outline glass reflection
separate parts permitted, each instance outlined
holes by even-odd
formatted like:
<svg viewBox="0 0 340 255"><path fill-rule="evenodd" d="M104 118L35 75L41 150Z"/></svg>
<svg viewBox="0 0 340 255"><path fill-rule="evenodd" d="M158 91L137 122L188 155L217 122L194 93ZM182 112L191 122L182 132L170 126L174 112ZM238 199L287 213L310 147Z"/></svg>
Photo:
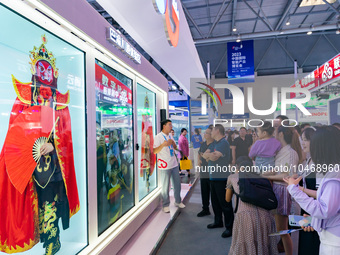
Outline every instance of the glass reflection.
<svg viewBox="0 0 340 255"><path fill-rule="evenodd" d="M116 221L134 205L133 168L133 164L132 101L132 80L99 61L96 61L96 97L97 115L96 119L97 131L97 188L98 210L98 232L100 234L112 224Z"/></svg>
<svg viewBox="0 0 340 255"><path fill-rule="evenodd" d="M155 168L155 161L156 157L153 151L153 140L156 133L156 117L155 113L156 99L156 94L143 86L137 83L137 114L138 136L138 145L139 143L141 148L138 152L139 158L140 159L139 166L139 199L141 200L153 190L157 187L157 180Z"/></svg>

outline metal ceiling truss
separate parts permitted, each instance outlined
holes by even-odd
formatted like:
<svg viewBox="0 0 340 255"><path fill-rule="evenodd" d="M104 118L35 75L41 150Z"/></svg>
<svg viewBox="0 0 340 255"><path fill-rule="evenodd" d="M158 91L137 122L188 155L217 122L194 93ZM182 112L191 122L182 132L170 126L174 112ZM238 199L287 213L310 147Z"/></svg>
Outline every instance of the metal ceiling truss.
<svg viewBox="0 0 340 255"><path fill-rule="evenodd" d="M254 33L255 32L257 23L259 18L258 17L259 13L260 15L260 9L257 14L258 14L256 18L256 19L252 33L253 32ZM261 0L260 7L262 7L263 1L265 0Z"/></svg>
<svg viewBox="0 0 340 255"><path fill-rule="evenodd" d="M236 18L235 23L248 22L255 21L259 19L258 15L255 17L243 19L237 19ZM309 12L302 12L300 13L290 14L291 19L293 17L295 17L304 16L309 14ZM325 10L323 11L316 11L312 13L314 14L322 14L329 13L329 10ZM281 15L272 15L274 16L269 16L266 18L271 19L276 19L281 17ZM219 24L227 24L232 22L231 20L228 20L224 21L220 21ZM199 27L210 26L211 26L211 23L202 23L204 24L199 24ZM332 17L334 17L335 13L333 12L331 13ZM260 12L259 10L258 12ZM280 30L279 28L278 30Z"/></svg>
<svg viewBox="0 0 340 255"><path fill-rule="evenodd" d="M201 41L203 32L200 28L206 26L210 27L208 34L203 39L209 39L216 38L219 43L222 37L214 36L211 37L214 30L218 25L221 26L230 23L230 31L229 36L224 36L223 38L227 40L236 40L238 37L229 37L236 34L233 30L237 24L237 34L242 37L250 39L252 38L249 34L245 34L240 31L242 26L240 23L255 21L252 32L256 34L256 28L259 19L268 29L268 31L261 31L259 35L262 36L266 36L265 32L269 32L268 36L273 36L272 32L276 32L275 34L277 35L283 32L286 35L297 33L297 31L302 34L309 31L311 24L305 24L306 20L314 14L323 14L332 12L327 19L321 23L317 22L313 23L312 25L321 24L326 25L332 22L336 14L340 14L340 6L336 7L325 0L323 0L329 8L326 10L318 9L313 6L311 8L308 12L297 12L299 7L298 0L287 0L287 1L281 15L277 15L267 16L263 8L263 2L266 2L265 0L224 0L219 3L209 4L208 0L205 0L205 5L199 5L187 7L185 6L185 2L182 4L185 10L187 17L193 25L191 28L195 28L200 35L200 38L193 38L199 43L213 43L216 41L205 40ZM238 10L239 6L238 2L243 2L255 16L255 18L242 18L236 19L237 13L241 10ZM303 20L296 28L281 30L286 20L298 16L304 16ZM204 7L207 11L207 17L198 16L196 17L190 14L190 10L200 9ZM211 23L212 18L210 11L211 8L216 6L220 7L213 23ZM333 26L329 27L319 27L319 32L321 28L325 30L331 29L332 30L337 29ZM231 15L231 19L220 21L224 15ZM202 18L207 18L208 22L203 24L198 21ZM282 4L285 0L279 0L272 3ZM228 8L232 4L231 10L227 12ZM290 11L296 6L294 12ZM273 19L276 24L274 27L273 23ZM268 0L267 2L267 8L268 8ZM302 29L301 31L295 29ZM255 39L257 35L254 35Z"/></svg>
<svg viewBox="0 0 340 255"><path fill-rule="evenodd" d="M202 39L203 38L204 38L203 34L201 30L198 26L197 24L190 14L187 9L183 4L182 6L184 11L187 17L191 22L194 26L200 35Z"/></svg>
<svg viewBox="0 0 340 255"><path fill-rule="evenodd" d="M339 15L340 15L339 9L338 11L332 4L331 4L327 1L326 0L322 0L325 4L329 6L333 11Z"/></svg>
<svg viewBox="0 0 340 255"><path fill-rule="evenodd" d="M310 63L306 64L311 55L322 38L325 38L325 47L332 48L327 52L340 51L337 37L331 36L337 28L337 24L340 20L340 0L332 4L324 0L328 8L324 6L312 6L309 8L299 8L299 0L220 0L219 2L206 0L196 1L187 1L182 0L182 7L189 24L190 29L195 32L195 38L193 38L197 47L203 47L200 52L204 53L204 47L208 45L230 41L234 41L240 37L241 40L250 39L258 40L261 39L271 39L266 48L259 48L264 54L257 54L261 57L256 62L255 71L261 74L269 73L274 74L282 69L290 73L292 68L289 63L284 67L274 66L269 68L265 67L260 68L264 60L272 57L272 49L275 41L282 51L293 63L296 58L302 63L298 67L310 69L314 66ZM305 40L306 33L311 29L311 24L313 24L313 34L316 42L307 44L309 48L308 53L296 52L293 55L285 46L280 38L295 37L301 37L301 40ZM221 48L215 52L211 45L203 55L210 59L214 59L215 64L211 62L212 74L221 76L225 75L227 70L224 70L225 62L227 58L227 49ZM94 0L87 0L108 22L119 28L114 19ZM299 20L299 24L293 24L296 26L285 26L286 20ZM250 33L242 33L242 26L253 25ZM200 53L200 59L206 72L206 62ZM205 8L206 16L200 11L197 17L198 10ZM128 39L133 41L135 46L139 46L121 29ZM157 64L145 53L151 64ZM250 11L256 16L244 15ZM226 31L219 34L214 33L215 29L219 31ZM326 16L323 20L319 21L322 16ZM259 21L263 23L265 27L260 24ZM235 27L238 31L232 31ZM314 15L319 18L313 19ZM271 8L276 11L271 12ZM281 13L277 12L281 9ZM228 19L224 18L228 15ZM158 70L162 68L158 66Z"/></svg>
<svg viewBox="0 0 340 255"><path fill-rule="evenodd" d="M305 67L304 66L310 55L313 51L315 47L318 43L322 37L322 35L319 36L319 37L315 42L305 58L301 66L301 67Z"/></svg>
<svg viewBox="0 0 340 255"><path fill-rule="evenodd" d="M282 15L280 19L275 28L275 30L280 30L282 27L282 25L286 18L288 14L289 14L292 7L296 2L298 0L290 0L290 2L288 2L285 8L285 10Z"/></svg>
<svg viewBox="0 0 340 255"><path fill-rule="evenodd" d="M235 21L237 10L237 0L233 0L233 3L232 16L231 29L229 30L235 32L232 30L235 30L233 29L237 27L235 25Z"/></svg>
<svg viewBox="0 0 340 255"><path fill-rule="evenodd" d="M228 4L227 4L225 8L224 7L224 6L227 1L228 0L224 0L223 4L222 4L220 9L216 17L214 22L211 27L209 32L206 38L210 38L209 37L212 33L216 25L217 25L224 14L225 12L228 8L232 1L233 0L230 0Z"/></svg>
<svg viewBox="0 0 340 255"><path fill-rule="evenodd" d="M267 21L262 18L248 3L246 0L243 0L243 1L254 14L268 27L271 31L273 30L271 25L269 24L271 23L267 23Z"/></svg>
<svg viewBox="0 0 340 255"><path fill-rule="evenodd" d="M262 56L258 64L255 69L255 72L257 72L263 60L271 48L273 44L274 40L272 40L269 46L266 50L264 54Z"/></svg>

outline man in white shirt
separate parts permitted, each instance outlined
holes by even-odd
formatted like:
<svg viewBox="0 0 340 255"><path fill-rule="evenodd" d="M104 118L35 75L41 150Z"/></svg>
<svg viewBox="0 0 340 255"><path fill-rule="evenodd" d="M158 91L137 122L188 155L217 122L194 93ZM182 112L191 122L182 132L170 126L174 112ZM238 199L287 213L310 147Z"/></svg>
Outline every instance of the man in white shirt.
<svg viewBox="0 0 340 255"><path fill-rule="evenodd" d="M169 195L169 187L170 179L171 177L173 188L174 188L175 206L181 208L185 208L185 205L181 201L180 193L181 189L181 186L179 174L179 165L175 153L177 147L175 143L170 134L172 128L172 124L171 120L166 120L161 123L162 131L154 137L154 153L157 154L157 164L160 174L162 189L161 194L163 202L163 212L169 213L170 211L169 206L170 202Z"/></svg>

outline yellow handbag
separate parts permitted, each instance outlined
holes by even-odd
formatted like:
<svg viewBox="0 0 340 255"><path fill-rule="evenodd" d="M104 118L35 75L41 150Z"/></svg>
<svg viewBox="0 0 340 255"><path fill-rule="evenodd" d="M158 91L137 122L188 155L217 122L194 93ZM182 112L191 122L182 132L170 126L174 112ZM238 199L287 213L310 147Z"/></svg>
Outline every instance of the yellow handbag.
<svg viewBox="0 0 340 255"><path fill-rule="evenodd" d="M190 170L192 167L192 161L188 159L189 158L183 156L181 160L180 161L180 170Z"/></svg>

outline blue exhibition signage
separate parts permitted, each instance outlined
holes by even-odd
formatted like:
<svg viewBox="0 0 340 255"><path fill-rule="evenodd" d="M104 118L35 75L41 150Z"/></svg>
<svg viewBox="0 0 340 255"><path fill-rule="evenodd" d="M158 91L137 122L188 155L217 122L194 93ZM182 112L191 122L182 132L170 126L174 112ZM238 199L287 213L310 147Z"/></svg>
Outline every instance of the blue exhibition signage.
<svg viewBox="0 0 340 255"><path fill-rule="evenodd" d="M254 53L253 40L247 40L249 41L233 42L227 42L228 70L228 84L241 83L254 82Z"/></svg>

